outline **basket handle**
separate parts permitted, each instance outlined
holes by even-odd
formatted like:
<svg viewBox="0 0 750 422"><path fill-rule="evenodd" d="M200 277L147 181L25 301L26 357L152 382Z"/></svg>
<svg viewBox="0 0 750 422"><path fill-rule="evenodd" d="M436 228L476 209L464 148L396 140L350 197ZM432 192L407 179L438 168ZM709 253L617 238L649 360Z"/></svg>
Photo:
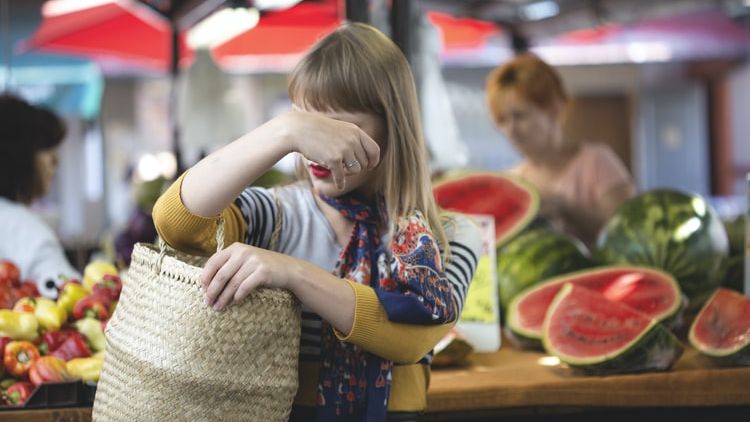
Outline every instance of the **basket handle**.
<svg viewBox="0 0 750 422"><path fill-rule="evenodd" d="M217 227L216 231L215 238L217 245L216 253L224 249L225 233L225 221L223 217L219 217L217 223ZM158 239L159 254L155 266L156 273L160 272L161 265L166 253L170 251L173 252L176 250L170 246L165 242L161 236L159 236Z"/></svg>

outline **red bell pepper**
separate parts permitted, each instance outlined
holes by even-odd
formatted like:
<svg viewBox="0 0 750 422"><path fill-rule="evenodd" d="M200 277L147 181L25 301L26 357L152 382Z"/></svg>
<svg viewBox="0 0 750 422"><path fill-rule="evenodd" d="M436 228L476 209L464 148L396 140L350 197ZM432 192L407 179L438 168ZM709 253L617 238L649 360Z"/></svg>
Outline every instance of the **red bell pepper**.
<svg viewBox="0 0 750 422"><path fill-rule="evenodd" d="M41 296L36 284L36 283L30 280L26 280L21 283L21 285L18 290L22 296L33 297L39 297Z"/></svg>
<svg viewBox="0 0 750 422"><path fill-rule="evenodd" d="M62 382L67 380L70 378L65 361L58 357L52 356L45 356L40 358L33 364L29 370L29 378L33 385L36 386L46 382Z"/></svg>
<svg viewBox="0 0 750 422"><path fill-rule="evenodd" d="M73 309L73 318L77 320L89 317L101 320L105 320L109 318L109 303L105 303L105 299L93 295L91 295L77 302Z"/></svg>
<svg viewBox="0 0 750 422"><path fill-rule="evenodd" d="M118 275L107 274L103 276L102 280L93 285L92 290L92 295L98 297L105 298L108 305L118 300L122 289L122 283Z"/></svg>
<svg viewBox="0 0 750 422"><path fill-rule="evenodd" d="M9 374L18 378L24 378L35 361L40 358L39 352L35 345L28 341L12 341L6 345L3 360L4 365Z"/></svg>
<svg viewBox="0 0 750 422"><path fill-rule="evenodd" d="M80 333L76 332L72 332L63 343L49 354L50 356L54 356L66 361L76 358L81 358L90 357L92 354L88 346L86 341Z"/></svg>
<svg viewBox="0 0 750 422"><path fill-rule="evenodd" d="M61 331L48 331L42 334L39 340L37 345L38 349L42 355L47 355L58 348L68 337L72 331L70 330L65 330Z"/></svg>
<svg viewBox="0 0 750 422"><path fill-rule="evenodd" d="M30 396L34 390L34 386L30 382L24 381L19 381L9 386L5 392L5 400L7 404L12 405L23 404Z"/></svg>

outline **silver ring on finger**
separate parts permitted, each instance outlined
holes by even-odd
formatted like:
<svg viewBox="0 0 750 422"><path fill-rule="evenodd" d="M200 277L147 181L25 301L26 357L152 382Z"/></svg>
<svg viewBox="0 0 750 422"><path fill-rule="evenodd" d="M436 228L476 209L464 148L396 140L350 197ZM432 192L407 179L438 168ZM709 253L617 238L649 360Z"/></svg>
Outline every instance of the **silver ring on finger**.
<svg viewBox="0 0 750 422"><path fill-rule="evenodd" d="M358 159L353 161L348 163L345 163L345 166L350 169L354 167L359 165Z"/></svg>

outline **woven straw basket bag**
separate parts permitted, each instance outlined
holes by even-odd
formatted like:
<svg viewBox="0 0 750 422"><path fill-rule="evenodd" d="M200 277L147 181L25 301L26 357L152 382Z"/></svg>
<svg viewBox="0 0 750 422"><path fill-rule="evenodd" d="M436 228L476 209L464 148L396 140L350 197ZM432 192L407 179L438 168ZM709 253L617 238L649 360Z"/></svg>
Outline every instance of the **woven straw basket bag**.
<svg viewBox="0 0 750 422"><path fill-rule="evenodd" d="M296 299L286 290L262 289L255 291L241 304L229 307L222 312L214 311L204 304L199 279L202 266L207 259L172 251L160 240L160 245L136 244L118 306L106 329L107 351L94 403L93 416L94 421L258 421L267 422L287 420L298 385L297 373L300 329L300 311ZM219 249L223 243L223 224L219 223L217 234Z"/></svg>

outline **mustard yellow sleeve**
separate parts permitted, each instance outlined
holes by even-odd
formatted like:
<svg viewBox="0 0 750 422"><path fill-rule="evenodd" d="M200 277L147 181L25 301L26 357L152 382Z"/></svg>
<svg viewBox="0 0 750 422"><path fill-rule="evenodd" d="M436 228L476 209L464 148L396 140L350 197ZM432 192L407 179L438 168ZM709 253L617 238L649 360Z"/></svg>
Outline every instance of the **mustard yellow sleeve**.
<svg viewBox="0 0 750 422"><path fill-rule="evenodd" d="M188 210L182 201L180 192L185 173L176 180L158 199L153 209L153 218L158 234L167 244L176 249L190 254L207 256L213 254L216 250L216 244L215 235L219 216L208 217L197 215ZM221 213L225 223L225 233L224 244L227 245L242 240L247 229L247 225L237 205L232 204Z"/></svg>
<svg viewBox="0 0 750 422"><path fill-rule="evenodd" d="M341 340L355 344L376 355L401 364L417 362L429 352L437 343L453 326L453 322L440 325L425 325L397 323L389 321L386 313L373 289L368 286L349 281L355 295L355 312L353 325L350 333L346 337L336 330L336 336Z"/></svg>

